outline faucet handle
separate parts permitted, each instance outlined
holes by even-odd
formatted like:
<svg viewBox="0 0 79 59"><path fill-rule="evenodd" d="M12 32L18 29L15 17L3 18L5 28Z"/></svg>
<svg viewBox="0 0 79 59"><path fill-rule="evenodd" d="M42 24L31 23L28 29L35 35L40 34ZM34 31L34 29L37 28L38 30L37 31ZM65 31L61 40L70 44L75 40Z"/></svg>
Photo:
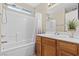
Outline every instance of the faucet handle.
<svg viewBox="0 0 79 59"><path fill-rule="evenodd" d="M0 13L0 17L2 14L3 13Z"/></svg>
<svg viewBox="0 0 79 59"><path fill-rule="evenodd" d="M6 37L6 35L1 35L1 38Z"/></svg>
<svg viewBox="0 0 79 59"><path fill-rule="evenodd" d="M7 43L7 41L3 41L1 42L2 44Z"/></svg>

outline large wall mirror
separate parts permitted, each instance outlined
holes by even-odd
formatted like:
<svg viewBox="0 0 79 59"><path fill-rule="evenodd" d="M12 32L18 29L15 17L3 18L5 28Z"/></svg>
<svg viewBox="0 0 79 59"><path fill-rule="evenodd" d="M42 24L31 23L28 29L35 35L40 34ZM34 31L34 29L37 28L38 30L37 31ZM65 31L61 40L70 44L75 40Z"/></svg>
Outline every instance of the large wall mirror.
<svg viewBox="0 0 79 59"><path fill-rule="evenodd" d="M61 32L67 32L68 31L67 24L69 20L74 20L72 19L78 20L78 13L79 15L78 11L79 11L78 7L78 3L55 3L50 7L48 8L48 12L50 19L51 17L53 21L53 19L56 20L56 31ZM48 20L50 20L49 18Z"/></svg>
<svg viewBox="0 0 79 59"><path fill-rule="evenodd" d="M73 19L78 21L78 3L71 3L70 5L66 5L67 7L65 9L65 20L64 18L65 24L65 31L68 31L68 25L66 25L70 22L69 21L73 20Z"/></svg>

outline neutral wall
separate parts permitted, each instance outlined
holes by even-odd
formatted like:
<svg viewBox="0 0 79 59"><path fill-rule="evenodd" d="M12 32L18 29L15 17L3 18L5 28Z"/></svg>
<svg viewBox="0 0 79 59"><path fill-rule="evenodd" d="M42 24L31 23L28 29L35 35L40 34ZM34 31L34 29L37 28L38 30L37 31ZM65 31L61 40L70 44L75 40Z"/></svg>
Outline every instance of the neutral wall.
<svg viewBox="0 0 79 59"><path fill-rule="evenodd" d="M46 3L41 3L35 8L35 12L38 12L42 14L42 32L45 32L46 27L46 23L47 15L46 16L48 8L48 4Z"/></svg>
<svg viewBox="0 0 79 59"><path fill-rule="evenodd" d="M16 5L18 5L28 9L35 10L33 9L35 8L30 5L26 3L16 3Z"/></svg>

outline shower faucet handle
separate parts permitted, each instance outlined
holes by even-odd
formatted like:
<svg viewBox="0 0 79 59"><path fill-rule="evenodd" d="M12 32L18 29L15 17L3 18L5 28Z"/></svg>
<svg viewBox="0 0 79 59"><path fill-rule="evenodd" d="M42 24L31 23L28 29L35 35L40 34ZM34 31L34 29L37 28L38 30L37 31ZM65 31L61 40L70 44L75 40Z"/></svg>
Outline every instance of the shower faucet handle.
<svg viewBox="0 0 79 59"><path fill-rule="evenodd" d="M7 41L3 41L1 42L2 44L7 43Z"/></svg>
<svg viewBox="0 0 79 59"><path fill-rule="evenodd" d="M2 38L7 36L5 35L1 35Z"/></svg>
<svg viewBox="0 0 79 59"><path fill-rule="evenodd" d="M0 17L2 14L3 13L0 13Z"/></svg>

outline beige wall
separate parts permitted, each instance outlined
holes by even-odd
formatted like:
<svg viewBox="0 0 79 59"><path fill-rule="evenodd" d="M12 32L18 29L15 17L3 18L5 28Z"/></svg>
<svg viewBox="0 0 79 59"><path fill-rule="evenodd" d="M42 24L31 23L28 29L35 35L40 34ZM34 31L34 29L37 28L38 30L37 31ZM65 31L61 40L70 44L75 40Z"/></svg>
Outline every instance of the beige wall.
<svg viewBox="0 0 79 59"><path fill-rule="evenodd" d="M40 12L42 15L42 29L44 33L46 28L46 24L47 14L46 16L48 8L48 7L47 3L43 3L39 4L35 9L35 12Z"/></svg>
<svg viewBox="0 0 79 59"><path fill-rule="evenodd" d="M22 6L22 7L33 10L34 12L34 8L30 5L29 5L26 3L16 3L16 5Z"/></svg>
<svg viewBox="0 0 79 59"><path fill-rule="evenodd" d="M52 19L56 20L56 30L61 32L64 31L64 27L65 29L64 25L65 15L65 9L61 8L56 10L51 10L54 11L50 16Z"/></svg>
<svg viewBox="0 0 79 59"><path fill-rule="evenodd" d="M16 5L20 6L27 9L32 11L33 16L35 12L34 7L33 7L27 3L16 3Z"/></svg>

